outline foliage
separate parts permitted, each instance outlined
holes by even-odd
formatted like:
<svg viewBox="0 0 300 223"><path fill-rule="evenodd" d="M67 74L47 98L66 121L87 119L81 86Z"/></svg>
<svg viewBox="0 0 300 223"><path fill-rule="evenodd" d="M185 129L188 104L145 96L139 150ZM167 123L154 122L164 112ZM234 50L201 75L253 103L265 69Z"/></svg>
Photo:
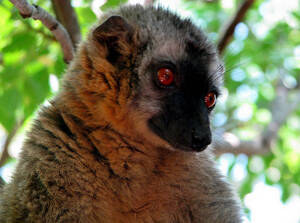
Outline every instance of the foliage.
<svg viewBox="0 0 300 223"><path fill-rule="evenodd" d="M39 104L43 103L45 99L51 95L49 83L49 74L56 74L59 78L62 74L65 66L63 62L59 46L50 39L45 37L45 35L49 36L50 32L44 28L41 24L32 20L22 20L21 17L8 1L5 1L0 4L1 22L1 34L0 45L2 60L0 67L0 122L8 132L11 130L15 122L23 117L27 118L31 116Z"/></svg>
<svg viewBox="0 0 300 223"><path fill-rule="evenodd" d="M104 4L101 6L101 10L104 11L109 10L107 9L111 9L117 7L122 4L126 3L128 1L126 0L112 0L108 1Z"/></svg>

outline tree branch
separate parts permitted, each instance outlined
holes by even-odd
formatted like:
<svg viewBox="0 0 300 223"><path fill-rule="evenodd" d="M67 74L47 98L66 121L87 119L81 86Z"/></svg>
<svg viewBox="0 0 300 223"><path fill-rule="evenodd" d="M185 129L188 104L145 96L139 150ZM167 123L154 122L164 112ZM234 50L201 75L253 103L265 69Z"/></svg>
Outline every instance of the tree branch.
<svg viewBox="0 0 300 223"><path fill-rule="evenodd" d="M212 148L213 146L213 152L218 156L225 153L231 153L236 155L240 154L244 154L249 156L256 155L261 155L265 154L269 152L269 148L263 147L263 146L260 139L251 141L243 141L238 138L238 137L231 133L225 132L227 133L225 133L219 137L215 137L213 141Z"/></svg>
<svg viewBox="0 0 300 223"><path fill-rule="evenodd" d="M300 107L300 88L293 89L293 92L285 87L281 81L279 81L276 90L276 96L272 103L271 109L272 119L268 126L264 130L260 135L261 137L255 140L251 141L241 141L237 137L230 133L219 134L221 136L216 136L219 135L215 133L213 146L215 150L214 151L215 154L218 155L225 153L241 154L242 153L248 155L261 155L270 152L271 147L274 142L277 138L279 129L285 122L290 115ZM290 100L287 100L292 92L294 97Z"/></svg>
<svg viewBox="0 0 300 223"><path fill-rule="evenodd" d="M238 23L240 23L243 19L248 10L252 5L254 2L254 0L244 0L244 1L239 7L236 13L232 18L228 24L222 32L221 32L217 47L219 51L220 54L222 54L224 50L229 43L232 38L234 31Z"/></svg>
<svg viewBox="0 0 300 223"><path fill-rule="evenodd" d="M80 28L79 25L78 21L77 16L71 4L70 0L66 0L62 1L60 0L51 0L56 16L59 22L65 27L69 34L71 38L74 48L76 48L76 45L80 42L81 38Z"/></svg>
<svg viewBox="0 0 300 223"><path fill-rule="evenodd" d="M21 120L16 122L16 123L11 131L7 134L3 147L0 159L0 167L2 167L10 157L9 153L8 152L9 147L12 140L18 131L19 129L23 124L24 123L24 119Z"/></svg>
<svg viewBox="0 0 300 223"><path fill-rule="evenodd" d="M19 11L21 15L23 18L27 18L31 17L36 20L40 20L53 34L57 40L60 44L64 55L64 59L67 63L71 61L73 57L74 52L71 40L66 30L65 29L56 19L43 9L38 6L29 4L26 0L10 0Z"/></svg>

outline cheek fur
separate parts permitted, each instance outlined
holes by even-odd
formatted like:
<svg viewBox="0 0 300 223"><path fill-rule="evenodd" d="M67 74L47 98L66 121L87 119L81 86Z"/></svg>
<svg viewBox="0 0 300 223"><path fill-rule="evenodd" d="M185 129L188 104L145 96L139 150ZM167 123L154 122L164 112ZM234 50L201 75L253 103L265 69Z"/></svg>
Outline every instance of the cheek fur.
<svg viewBox="0 0 300 223"><path fill-rule="evenodd" d="M146 115L150 117L151 117L157 114L161 111L161 101L158 99L160 99L159 94L158 94L150 89L145 89L140 95L138 99L137 98L138 103L137 108L138 106L138 110L139 110L149 115Z"/></svg>
<svg viewBox="0 0 300 223"><path fill-rule="evenodd" d="M161 100L164 95L156 89L155 88L152 78L150 74L148 74L143 76L140 80L138 93L136 97L135 102L136 109L144 114L147 118L148 119L161 112Z"/></svg>

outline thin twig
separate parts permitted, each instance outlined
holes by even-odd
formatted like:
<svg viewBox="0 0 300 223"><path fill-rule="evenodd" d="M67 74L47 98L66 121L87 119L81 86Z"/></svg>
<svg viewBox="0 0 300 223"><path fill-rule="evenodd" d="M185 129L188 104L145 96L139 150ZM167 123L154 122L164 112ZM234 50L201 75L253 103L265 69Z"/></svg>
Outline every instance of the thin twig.
<svg viewBox="0 0 300 223"><path fill-rule="evenodd" d="M220 54L222 54L224 50L229 43L232 38L234 31L237 25L237 24L241 22L245 16L249 8L251 7L255 0L245 0L239 7L237 11L223 31L221 32L220 37L218 43L218 49Z"/></svg>
<svg viewBox="0 0 300 223"><path fill-rule="evenodd" d="M53 34L57 40L60 44L61 45L64 56L64 60L68 63L72 60L74 52L72 42L66 30L65 29L56 19L43 9L36 5L32 5L30 4L25 0L10 0L19 11L21 15L23 18L27 18L31 17L36 20L40 20Z"/></svg>
<svg viewBox="0 0 300 223"><path fill-rule="evenodd" d="M24 119L19 120L21 121L17 121L12 130L7 134L3 147L0 159L0 167L2 167L10 157L9 153L8 152L9 147L12 141L12 140L18 131L21 126L23 125L24 121Z"/></svg>
<svg viewBox="0 0 300 223"><path fill-rule="evenodd" d="M79 25L78 21L77 16L74 9L71 4L71 0L63 0L65 1L57 0L51 0L54 10L54 11L59 22L65 27L69 34L71 38L73 45L74 48L76 48L76 45L80 42L81 38L80 28Z"/></svg>
<svg viewBox="0 0 300 223"><path fill-rule="evenodd" d="M220 155L226 153L231 153L236 155L240 154L244 154L249 156L256 155L261 155L266 154L270 151L269 148L263 147L263 146L260 139L249 141L245 141L241 140L236 136L230 133L225 133L219 138L215 138L213 143L212 145L214 154L216 155Z"/></svg>

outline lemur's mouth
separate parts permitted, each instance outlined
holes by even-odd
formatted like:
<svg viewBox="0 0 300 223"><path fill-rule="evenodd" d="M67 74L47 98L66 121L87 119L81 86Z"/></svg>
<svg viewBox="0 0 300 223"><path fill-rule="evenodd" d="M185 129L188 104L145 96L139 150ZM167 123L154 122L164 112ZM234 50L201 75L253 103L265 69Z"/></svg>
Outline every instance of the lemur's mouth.
<svg viewBox="0 0 300 223"><path fill-rule="evenodd" d="M201 152L205 150L208 146L209 145L204 146L200 147L202 146L197 147L191 146L187 146L180 144L174 144L173 147L177 149L189 152Z"/></svg>
<svg viewBox="0 0 300 223"><path fill-rule="evenodd" d="M172 147L173 148L179 150L190 152L199 152L203 151L207 148L210 143L210 140L193 141L191 144L185 144L178 142L175 141L169 138L168 135L164 134L164 131L156 125L154 121L153 120L149 120L148 124L150 129L158 136L162 139L169 143Z"/></svg>

